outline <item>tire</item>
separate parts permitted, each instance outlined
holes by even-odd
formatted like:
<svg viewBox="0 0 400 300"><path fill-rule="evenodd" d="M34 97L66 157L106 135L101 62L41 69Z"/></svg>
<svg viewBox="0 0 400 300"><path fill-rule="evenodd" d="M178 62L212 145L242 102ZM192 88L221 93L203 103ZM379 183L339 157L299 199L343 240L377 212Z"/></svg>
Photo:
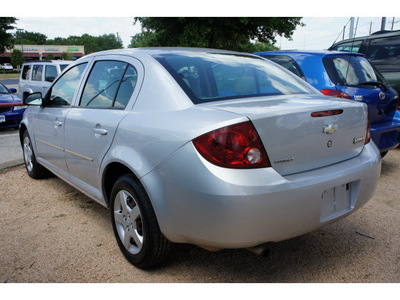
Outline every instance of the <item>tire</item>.
<svg viewBox="0 0 400 300"><path fill-rule="evenodd" d="M111 194L111 201L110 206L112 226L118 244L125 257L130 263L139 268L144 269L159 266L167 260L171 251L172 245L163 235L160 230L158 224L153 208L147 195L143 187L131 176L126 175L119 178L114 185Z"/></svg>
<svg viewBox="0 0 400 300"><path fill-rule="evenodd" d="M34 151L32 145L30 137L27 131L25 131L23 135L23 155L26 169L28 174L31 178L38 179L45 178L49 176L50 172L37 162L36 159Z"/></svg>

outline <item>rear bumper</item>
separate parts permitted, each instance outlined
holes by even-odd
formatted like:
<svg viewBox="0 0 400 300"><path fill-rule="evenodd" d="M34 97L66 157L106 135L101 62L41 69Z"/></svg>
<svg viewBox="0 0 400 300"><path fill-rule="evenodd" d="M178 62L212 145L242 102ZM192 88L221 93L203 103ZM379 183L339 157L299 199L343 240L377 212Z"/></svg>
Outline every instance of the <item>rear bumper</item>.
<svg viewBox="0 0 400 300"><path fill-rule="evenodd" d="M391 122L381 123L371 125L371 135L372 139L377 146L381 153L395 148L399 145L400 141L400 119L393 118Z"/></svg>
<svg viewBox="0 0 400 300"><path fill-rule="evenodd" d="M285 240L309 232L341 218L357 210L372 197L377 185L381 169L379 152L373 142L366 145L359 156L334 165L288 176L281 176L271 168L248 170L234 170L217 167L205 161L197 154L192 143L188 143L153 171L141 178L153 204L161 230L166 237L173 242L197 244L204 246L224 248L236 248L251 247L267 242ZM334 198L335 193L343 196Z"/></svg>

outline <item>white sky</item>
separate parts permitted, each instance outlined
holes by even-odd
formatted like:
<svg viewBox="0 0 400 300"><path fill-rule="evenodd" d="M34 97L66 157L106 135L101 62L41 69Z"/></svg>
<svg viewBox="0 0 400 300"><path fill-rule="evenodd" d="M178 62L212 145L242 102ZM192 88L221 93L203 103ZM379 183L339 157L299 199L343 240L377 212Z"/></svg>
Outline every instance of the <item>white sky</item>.
<svg viewBox="0 0 400 300"><path fill-rule="evenodd" d="M301 1L289 0L284 1L254 0L249 2L205 0L199 1L168 0L170 1L148 0L144 5L132 0L94 1L83 1L78 5L74 2L62 1L55 4L54 0L23 0L18 2L18 9L12 1L2 5L0 16L13 16L18 18L17 27L29 31L44 33L48 38L65 37L87 33L94 36L113 33L119 35L125 47L129 44L132 36L141 31L140 24L133 25L135 16L302 16L306 26L297 28L293 36L293 41L278 37L275 45L284 49L327 49L336 39L341 40L342 36L341 32L351 16L359 17L356 36L368 35L372 21L372 32L380 30L381 22L381 17L391 11L400 12L400 4L394 1L384 1L384 5L374 5L373 9L366 9L362 4L367 2L355 0L337 0L333 1L315 0L305 0ZM395 18L394 29L400 29L400 14ZM390 29L393 16L387 16L386 29ZM348 38L348 24L345 38ZM35 9L31 4L35 2Z"/></svg>

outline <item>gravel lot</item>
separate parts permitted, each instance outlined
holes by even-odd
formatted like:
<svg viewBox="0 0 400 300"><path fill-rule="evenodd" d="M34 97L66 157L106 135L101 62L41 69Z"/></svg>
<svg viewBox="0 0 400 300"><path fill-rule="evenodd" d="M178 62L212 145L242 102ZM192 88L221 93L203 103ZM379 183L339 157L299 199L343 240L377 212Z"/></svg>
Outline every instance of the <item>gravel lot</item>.
<svg viewBox="0 0 400 300"><path fill-rule="evenodd" d="M218 252L211 252L189 245L177 245L172 261L161 269L149 271L137 269L128 263L120 252L113 235L108 211L55 177L38 181L29 178L23 166L0 170L0 282L138 282L142 283L217 282L276 282L293 283L317 282L330 283L357 282L400 283L400 205L399 199L400 148L389 152L382 164L382 172L377 192L371 201L356 213L322 229L287 241L273 244L269 258L259 257L246 250L225 250Z"/></svg>

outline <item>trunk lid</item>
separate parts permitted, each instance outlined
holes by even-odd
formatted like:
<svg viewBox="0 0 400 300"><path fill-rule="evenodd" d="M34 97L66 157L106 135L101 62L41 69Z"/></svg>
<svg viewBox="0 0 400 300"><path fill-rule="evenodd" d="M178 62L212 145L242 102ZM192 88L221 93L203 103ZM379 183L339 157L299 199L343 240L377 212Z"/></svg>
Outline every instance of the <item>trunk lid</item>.
<svg viewBox="0 0 400 300"><path fill-rule="evenodd" d="M354 101L340 99L317 95L287 95L272 97L262 97L255 99L247 99L208 103L202 105L248 117L255 127L263 143L273 168L282 175L287 175L327 166L357 156L363 149L367 126L368 113L366 105L361 105ZM313 117L312 112L344 110L337 114L329 116Z"/></svg>

